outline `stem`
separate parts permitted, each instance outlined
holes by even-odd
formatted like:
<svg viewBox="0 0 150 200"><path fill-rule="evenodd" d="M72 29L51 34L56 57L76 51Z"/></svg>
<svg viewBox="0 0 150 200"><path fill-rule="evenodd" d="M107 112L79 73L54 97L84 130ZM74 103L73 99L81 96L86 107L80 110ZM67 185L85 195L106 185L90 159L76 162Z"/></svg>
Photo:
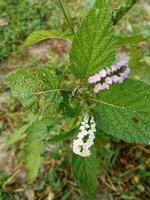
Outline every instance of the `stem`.
<svg viewBox="0 0 150 200"><path fill-rule="evenodd" d="M139 1L137 0L126 0L126 3L125 2L122 3L125 3L125 4L126 5L122 4L122 6L114 11L113 14L112 18L113 18L114 25L116 25L128 11Z"/></svg>
<svg viewBox="0 0 150 200"><path fill-rule="evenodd" d="M34 93L35 95L39 95L47 93L50 93L62 91L70 91L71 92L73 90L69 89L51 89L53 90L42 91Z"/></svg>
<svg viewBox="0 0 150 200"><path fill-rule="evenodd" d="M67 22L73 34L74 34L74 29L71 22L70 18L66 10L62 0L58 0L59 5Z"/></svg>

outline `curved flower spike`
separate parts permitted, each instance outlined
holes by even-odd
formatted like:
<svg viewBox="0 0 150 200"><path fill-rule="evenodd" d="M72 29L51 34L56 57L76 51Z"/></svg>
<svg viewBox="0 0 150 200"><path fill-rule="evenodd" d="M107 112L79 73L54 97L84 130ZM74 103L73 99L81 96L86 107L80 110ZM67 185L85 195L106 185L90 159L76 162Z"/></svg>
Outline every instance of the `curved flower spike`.
<svg viewBox="0 0 150 200"><path fill-rule="evenodd" d="M94 143L95 135L94 133L96 132L96 124L94 118L95 117L89 117L87 114L84 118L84 119L81 124L80 128L80 132L78 133L77 137L73 142L73 151L74 153L79 155L83 157L87 157L91 155L90 148Z"/></svg>

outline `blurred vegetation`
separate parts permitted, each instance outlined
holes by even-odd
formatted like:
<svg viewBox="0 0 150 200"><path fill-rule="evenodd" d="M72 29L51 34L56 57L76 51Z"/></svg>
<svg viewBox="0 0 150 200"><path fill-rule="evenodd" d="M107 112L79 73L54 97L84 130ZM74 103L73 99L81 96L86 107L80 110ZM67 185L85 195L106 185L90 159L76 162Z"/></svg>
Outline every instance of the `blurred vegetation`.
<svg viewBox="0 0 150 200"><path fill-rule="evenodd" d="M12 53L19 51L18 47L22 44L24 40L28 35L34 31L40 30L43 29L49 29L53 28L58 30L63 29L66 27L66 23L63 18L60 10L57 4L57 1L49 0L39 0L41 1L35 0L5 0L7 1L0 0L0 61L1 61L6 58ZM78 23L77 22L77 18L79 17L80 13L79 11L76 16L72 13L74 17L73 16L74 24ZM70 1L68 4L70 4L70 9L73 5L79 5L79 1L75 2ZM73 9L73 13L74 12L78 11L76 9ZM80 8L78 7L74 7L78 9Z"/></svg>
<svg viewBox="0 0 150 200"><path fill-rule="evenodd" d="M43 43L48 51L41 54L33 53L36 48L41 48L41 45L32 48L29 53L25 54L22 45L25 39L31 32L42 29L49 29L54 28L58 30L62 30L68 32L68 27L55 0L0 0L0 61L4 61L0 65L0 73L5 75L17 68L26 67L24 68L46 66L54 70L58 73L64 73L69 66L68 58L63 57L68 50L68 45L62 41L50 41ZM96 146L99 146L99 157L101 169L101 175L98 180L97 199L112 200L150 200L150 151L149 147L138 145L136 146L116 141L110 142L109 138L106 137L101 134L99 142ZM46 160L37 180L33 185L28 185L24 176L24 171L20 165L18 156L14 164L19 167L19 171L16 175L16 169L10 167L9 172L4 173L4 166L0 163L0 188L0 200L24 200L29 199L44 200L49 200L51 196L55 195L55 200L82 200L86 199L78 189L77 185L73 182L71 172L68 163L70 160L67 146L70 144L66 141L65 145L61 143L54 145L53 143L47 147L46 154ZM16 127L20 127L33 117L30 113L25 113L19 102L14 97L13 99L5 83L1 81L0 86L1 92L0 103L0 146L2 136L15 131ZM150 84L150 46L149 42L139 42L141 43L127 45L119 49L118 56L129 58L129 62L132 69L131 77L143 80ZM140 1L120 22L116 27L118 35L137 35L142 34L147 35L150 31L150 9L149 0L145 1ZM83 17L85 0L65 0L72 22L76 28L79 24L79 20ZM61 119L61 126L57 128L65 132L67 128L65 119ZM115 0L111 3L113 9L123 1L121 0ZM18 146L15 150L17 152L22 147ZM70 79L70 74L67 74L66 79ZM6 154L6 160L10 154ZM11 57L11 61L6 60ZM13 161L15 156L11 156Z"/></svg>
<svg viewBox="0 0 150 200"><path fill-rule="evenodd" d="M11 1L13 0L7 0L5 1L1 0L0 3L0 17L2 21L3 19L3 27L0 28L0 60L2 60L8 56L9 56L11 52L16 52L18 47L22 42L27 35L33 31L36 30L43 28L47 28L48 26L47 22L51 9L53 9L51 4L44 0L38 1L27 1L17 0Z"/></svg>

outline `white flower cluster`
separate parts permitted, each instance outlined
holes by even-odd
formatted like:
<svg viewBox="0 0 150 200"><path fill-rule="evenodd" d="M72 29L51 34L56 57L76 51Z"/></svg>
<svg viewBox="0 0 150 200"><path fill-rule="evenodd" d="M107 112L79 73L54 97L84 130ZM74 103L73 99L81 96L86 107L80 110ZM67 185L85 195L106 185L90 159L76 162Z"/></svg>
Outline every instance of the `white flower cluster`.
<svg viewBox="0 0 150 200"><path fill-rule="evenodd" d="M79 155L83 157L87 157L91 155L90 148L94 143L95 135L94 133L96 132L96 124L94 118L95 117L90 117L87 115L86 115L83 120L80 127L80 131L77 136L77 140L76 138L73 142L73 151L74 153Z"/></svg>

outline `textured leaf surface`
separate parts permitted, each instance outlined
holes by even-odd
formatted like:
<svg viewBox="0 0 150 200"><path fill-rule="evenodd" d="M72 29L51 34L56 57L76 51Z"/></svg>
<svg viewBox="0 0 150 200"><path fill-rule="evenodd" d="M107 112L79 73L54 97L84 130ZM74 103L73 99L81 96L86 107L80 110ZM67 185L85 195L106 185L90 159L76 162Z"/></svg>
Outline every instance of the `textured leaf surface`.
<svg viewBox="0 0 150 200"><path fill-rule="evenodd" d="M18 97L21 102L25 107L30 108L36 110L46 110L52 106L56 103L56 104L60 102L60 95L58 91L58 85L59 85L55 77L50 71L48 68L32 68L28 70L26 70L22 69L15 72L7 77L6 81L11 88L14 95Z"/></svg>
<svg viewBox="0 0 150 200"><path fill-rule="evenodd" d="M47 39L62 39L70 41L72 40L71 36L68 36L63 33L61 33L57 31L51 30L52 31L41 30L39 31L37 31L30 34L27 38L24 44L25 47L32 45Z"/></svg>
<svg viewBox="0 0 150 200"><path fill-rule="evenodd" d="M97 127L101 129L110 135L112 135L114 138L121 139L128 142L139 143L150 144L150 87L144 83L139 81L130 80L126 80L125 84L119 85L115 85L107 91L100 93L94 101L97 102L96 113L96 117Z"/></svg>
<svg viewBox="0 0 150 200"><path fill-rule="evenodd" d="M99 69L104 68L108 65L109 65L114 61L115 57L115 53L114 48L115 44L114 35L114 30L111 15L109 11L109 7L107 2L104 0L96 0L94 4L89 11L87 15L83 21L77 33L75 34L72 46L70 53L70 57L73 67L72 65L72 70L75 76L79 78L86 78L94 73L96 73Z"/></svg>
<svg viewBox="0 0 150 200"><path fill-rule="evenodd" d="M72 166L73 174L77 182L81 188L88 196L93 197L94 194L96 189L96 179L98 171L98 163L96 157L95 151L93 151L91 156L89 157L84 158L76 155L74 154L72 158Z"/></svg>

